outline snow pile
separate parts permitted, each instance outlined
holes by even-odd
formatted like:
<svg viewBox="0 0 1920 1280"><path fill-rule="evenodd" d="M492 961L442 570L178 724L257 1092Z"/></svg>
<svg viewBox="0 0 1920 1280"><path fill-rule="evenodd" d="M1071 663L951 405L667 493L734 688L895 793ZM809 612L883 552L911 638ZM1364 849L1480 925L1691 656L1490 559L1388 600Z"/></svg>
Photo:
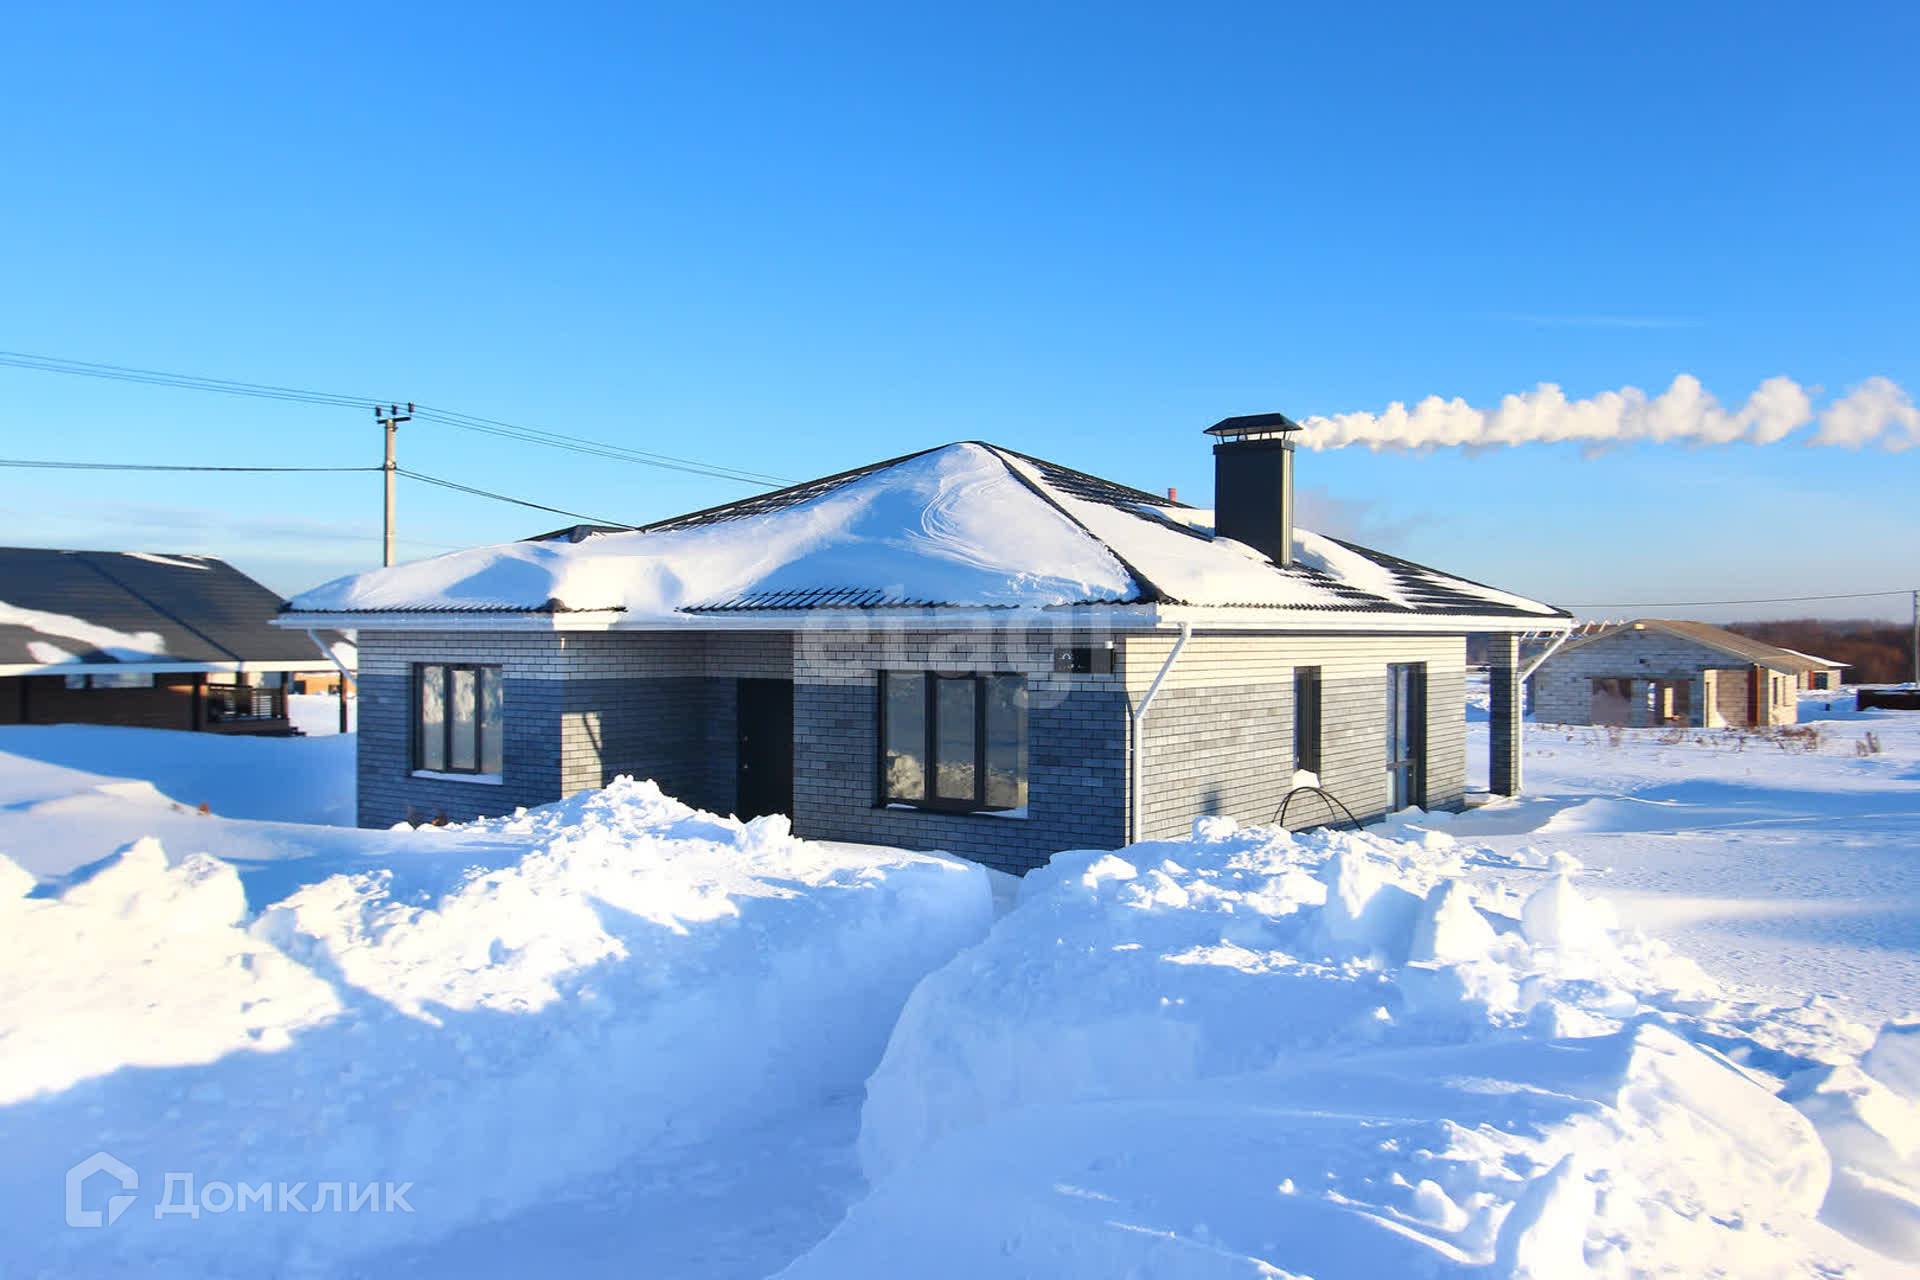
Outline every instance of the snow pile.
<svg viewBox="0 0 1920 1280"><path fill-rule="evenodd" d="M867 1095L860 1154L876 1190L830 1238L784 1274L819 1278L906 1270L933 1276L1539 1276L1673 1274L1801 1275L1858 1249L1817 1222L1832 1170L1813 1117L1775 1095L1781 1081L1706 1046L1719 1043L1749 1062L1784 1060L1784 1045L1817 1036L1798 1025L1732 1046L1747 1011L1666 946L1624 931L1562 873L1523 896L1473 879L1466 866L1478 853L1437 830L1294 835L1203 818L1193 840L1060 856L1025 882L1020 903L985 941L925 980L909 1002Z"/></svg>
<svg viewBox="0 0 1920 1280"><path fill-rule="evenodd" d="M1035 462L989 445L969 441L933 449L834 484L771 511L676 528L595 535L580 542L519 542L468 550L333 581L293 599L292 611L321 613L392 609L615 610L627 625L685 616L685 611L782 593L821 591L861 593L864 603L909 606L929 603L1003 608L1132 603L1144 594L1131 565L1171 599L1197 605L1408 609L1418 591L1434 587L1551 618L1551 607L1432 571L1385 560L1304 530L1298 533L1299 566L1283 571L1250 546L1213 536L1192 509L1094 502Z"/></svg>
<svg viewBox="0 0 1920 1280"><path fill-rule="evenodd" d="M234 868L198 854L171 865L158 843L143 840L56 897L21 897L32 878L0 862L0 1096L0 1195L10 1268L53 1273L252 1274L316 1268L403 1240L412 1244L530 1203L556 1187L642 1154L741 1130L855 1088L877 1060L899 1006L918 977L985 933L993 907L983 870L927 855L801 842L780 818L743 823L690 810L648 784L625 781L512 819L380 836L410 841L410 854L374 871L326 877L250 918ZM231 1185L304 1182L309 1206L323 1183L411 1185L411 1213L269 1212L154 1215L167 1173ZM62 1173L100 1150L139 1172L138 1203L111 1227L91 1232L60 1227Z"/></svg>

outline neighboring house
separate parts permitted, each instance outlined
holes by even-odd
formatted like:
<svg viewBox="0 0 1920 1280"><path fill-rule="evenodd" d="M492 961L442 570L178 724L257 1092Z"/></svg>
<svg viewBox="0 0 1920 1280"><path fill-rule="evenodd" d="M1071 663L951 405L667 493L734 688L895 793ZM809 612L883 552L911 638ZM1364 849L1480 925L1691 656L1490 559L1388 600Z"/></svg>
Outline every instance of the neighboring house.
<svg viewBox="0 0 1920 1280"><path fill-rule="evenodd" d="M287 681L317 670L338 674L332 659L305 635L270 625L282 602L276 594L222 561L203 556L0 548L0 724L96 723L229 733L290 734L285 700ZM351 646L332 635L321 638L348 657Z"/></svg>
<svg viewBox="0 0 1920 1280"><path fill-rule="evenodd" d="M1831 691L1840 689L1844 681L1844 673L1851 664L1807 654L1799 650L1785 649L1783 651L1803 660L1809 665L1800 673L1800 689L1814 691Z"/></svg>
<svg viewBox="0 0 1920 1280"><path fill-rule="evenodd" d="M1536 719L1546 722L1624 726L1764 727L1797 722L1797 692L1805 675L1832 674L1833 664L1701 622L1669 619L1641 619L1613 624L1571 639L1541 662L1530 678L1529 701Z"/></svg>
<svg viewBox="0 0 1920 1280"><path fill-rule="evenodd" d="M356 628L360 655L359 816L363 826L498 814L635 774L700 807L747 816L786 812L804 836L947 850L1014 871L1040 865L1053 850L1186 835L1199 814L1265 823L1300 782L1317 782L1362 820L1410 805L1461 807L1466 793L1465 636L1495 631L1494 789L1519 788L1516 633L1569 621L1553 607L1292 527L1293 423L1275 413L1216 425L1219 516L983 442L951 444L630 531L584 527L343 578L293 599L281 626ZM1309 793L1287 815L1294 826L1337 816Z"/></svg>

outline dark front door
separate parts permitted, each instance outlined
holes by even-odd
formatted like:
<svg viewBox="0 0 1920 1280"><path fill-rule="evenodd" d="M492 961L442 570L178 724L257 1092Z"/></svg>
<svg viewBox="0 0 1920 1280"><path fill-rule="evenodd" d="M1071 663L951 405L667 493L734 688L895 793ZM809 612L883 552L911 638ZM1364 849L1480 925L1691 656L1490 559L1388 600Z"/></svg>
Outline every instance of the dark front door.
<svg viewBox="0 0 1920 1280"><path fill-rule="evenodd" d="M746 819L771 814L791 814L793 783L793 682L789 680L744 678L737 681L737 816Z"/></svg>

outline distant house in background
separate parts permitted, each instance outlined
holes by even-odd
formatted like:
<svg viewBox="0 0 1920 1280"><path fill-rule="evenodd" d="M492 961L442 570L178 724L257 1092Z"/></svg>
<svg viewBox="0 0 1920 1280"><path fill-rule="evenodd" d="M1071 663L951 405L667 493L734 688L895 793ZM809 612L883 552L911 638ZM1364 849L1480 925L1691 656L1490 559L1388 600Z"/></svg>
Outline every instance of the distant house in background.
<svg viewBox="0 0 1920 1280"><path fill-rule="evenodd" d="M1837 687L1838 665L1697 621L1666 619L1641 619L1615 623L1573 638L1542 662L1529 680L1530 704L1538 721L1621 726L1763 727L1796 723L1798 688L1816 676L1831 683L1806 687Z"/></svg>
<svg viewBox="0 0 1920 1280"><path fill-rule="evenodd" d="M220 560L202 556L0 548L0 724L94 723L240 734L291 734L285 699L290 686L305 678L339 680L340 668L305 635L270 626L282 603L277 594ZM319 637L342 662L352 663L352 646L332 632Z"/></svg>
<svg viewBox="0 0 1920 1280"><path fill-rule="evenodd" d="M1809 665L1800 675L1800 688L1815 691L1838 690L1844 682L1844 673L1850 664L1816 656L1792 649L1782 650L1806 661Z"/></svg>

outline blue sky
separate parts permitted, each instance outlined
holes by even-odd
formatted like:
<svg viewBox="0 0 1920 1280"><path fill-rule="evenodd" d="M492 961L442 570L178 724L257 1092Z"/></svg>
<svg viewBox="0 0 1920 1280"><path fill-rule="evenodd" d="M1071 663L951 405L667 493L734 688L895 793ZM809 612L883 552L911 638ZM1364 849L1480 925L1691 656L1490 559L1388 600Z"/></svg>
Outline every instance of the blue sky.
<svg viewBox="0 0 1920 1280"><path fill-rule="evenodd" d="M1730 407L1781 373L1833 396L1875 374L1920 389L1919 117L1909 84L1920 19L1909 6L1483 6L686 4L639 6L41 6L15 10L0 55L0 234L8 248L0 349L406 400L802 479L947 440L980 437L1204 504L1212 473L1202 427L1232 412L1373 412L1435 394L1486 407L1546 380L1576 397L1693 374ZM1806 447L1803 433L1776 445L1326 451L1302 456L1303 505L1336 533L1569 605L1711 600L1920 586L1920 452ZM0 541L219 553L287 592L378 562L378 476L116 476L0 470ZM320 465L377 463L380 438L367 413L0 369L6 457ZM402 465L558 506L636 522L745 495L745 487L420 425L402 428ZM520 536L564 521L410 483L401 490L403 555ZM1889 599L1680 613L1904 615Z"/></svg>

